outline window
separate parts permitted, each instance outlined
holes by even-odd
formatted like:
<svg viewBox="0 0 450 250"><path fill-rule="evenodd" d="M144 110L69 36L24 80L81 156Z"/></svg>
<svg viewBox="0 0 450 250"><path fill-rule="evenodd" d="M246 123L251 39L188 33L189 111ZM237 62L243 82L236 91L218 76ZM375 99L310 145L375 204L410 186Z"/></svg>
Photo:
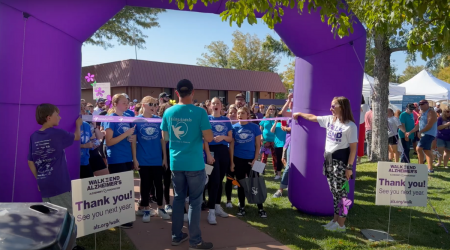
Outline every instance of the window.
<svg viewBox="0 0 450 250"><path fill-rule="evenodd" d="M212 99L214 97L219 97L217 98L221 99L222 102L225 106L227 103L227 91L217 90L211 90L210 93L210 98Z"/></svg>

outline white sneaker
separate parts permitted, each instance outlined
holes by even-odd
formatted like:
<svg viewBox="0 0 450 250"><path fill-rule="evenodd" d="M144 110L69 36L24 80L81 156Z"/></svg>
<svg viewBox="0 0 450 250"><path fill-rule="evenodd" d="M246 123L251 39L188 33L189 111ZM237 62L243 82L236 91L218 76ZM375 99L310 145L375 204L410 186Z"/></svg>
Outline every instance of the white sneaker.
<svg viewBox="0 0 450 250"><path fill-rule="evenodd" d="M325 228L326 230L334 232L338 232L345 233L346 231L345 225L342 227L338 225L340 224L336 223L331 226L327 228Z"/></svg>
<svg viewBox="0 0 450 250"><path fill-rule="evenodd" d="M238 186L236 185L235 184L234 189L238 189Z"/></svg>
<svg viewBox="0 0 450 250"><path fill-rule="evenodd" d="M188 222L189 220L188 215L186 212L184 215L184 222Z"/></svg>
<svg viewBox="0 0 450 250"><path fill-rule="evenodd" d="M158 215L164 220L170 220L170 215L167 214L165 210L161 209L158 209Z"/></svg>
<svg viewBox="0 0 450 250"><path fill-rule="evenodd" d="M150 216L153 217L157 215L158 214L155 210L151 209L150 212Z"/></svg>
<svg viewBox="0 0 450 250"><path fill-rule="evenodd" d="M282 193L279 189L275 194L274 192L273 198L278 198L282 197Z"/></svg>
<svg viewBox="0 0 450 250"><path fill-rule="evenodd" d="M331 220L328 224L324 225L321 226L324 227L326 229L334 225L335 224L336 224L338 223L333 220Z"/></svg>
<svg viewBox="0 0 450 250"><path fill-rule="evenodd" d="M280 175L276 175L274 179L276 180L281 179L281 176Z"/></svg>
<svg viewBox="0 0 450 250"><path fill-rule="evenodd" d="M233 206L231 202L228 202L226 205L227 208L232 208Z"/></svg>
<svg viewBox="0 0 450 250"><path fill-rule="evenodd" d="M229 215L225 212L223 211L222 207L218 204L216 204L215 207L215 214L220 217L225 218L229 217Z"/></svg>
<svg viewBox="0 0 450 250"><path fill-rule="evenodd" d="M145 208L142 208L138 207L138 210L136 212L136 216L142 216L144 215L144 211L146 211ZM147 211L150 211L150 216L154 216L155 212L152 210L150 206L149 205L149 210Z"/></svg>
<svg viewBox="0 0 450 250"><path fill-rule="evenodd" d="M168 213L167 214L171 215L173 210L173 207L170 205L166 205L164 210Z"/></svg>
<svg viewBox="0 0 450 250"><path fill-rule="evenodd" d="M142 210L143 216L142 220L145 224L146 223L150 222L150 216L151 218L150 211L151 210L144 210L143 212Z"/></svg>
<svg viewBox="0 0 450 250"><path fill-rule="evenodd" d="M217 223L215 213L215 209L210 209L208 215L207 219L209 224L212 225L216 225Z"/></svg>

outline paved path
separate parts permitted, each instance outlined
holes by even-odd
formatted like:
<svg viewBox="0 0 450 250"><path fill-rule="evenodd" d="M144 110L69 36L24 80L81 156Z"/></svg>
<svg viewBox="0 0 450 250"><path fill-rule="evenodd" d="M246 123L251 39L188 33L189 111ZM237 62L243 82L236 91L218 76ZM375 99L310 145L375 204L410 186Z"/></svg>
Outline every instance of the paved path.
<svg viewBox="0 0 450 250"><path fill-rule="evenodd" d="M217 218L218 225L209 225L207 222L207 211L201 212L201 222L202 238L206 241L213 242L215 249L228 249L269 250L289 250L289 248L283 245L271 237L237 218L232 216L228 218ZM136 221L133 228L124 230L132 241L138 250L145 250L149 249L160 250L176 250L187 249L189 245L188 241L179 246L171 246L171 220L163 220L159 217L152 217L150 223L143 223L141 217L136 217ZM140 198L138 180L135 180L135 195L138 200ZM188 234L187 223L185 223L183 231ZM152 204L152 208L156 208L156 204Z"/></svg>

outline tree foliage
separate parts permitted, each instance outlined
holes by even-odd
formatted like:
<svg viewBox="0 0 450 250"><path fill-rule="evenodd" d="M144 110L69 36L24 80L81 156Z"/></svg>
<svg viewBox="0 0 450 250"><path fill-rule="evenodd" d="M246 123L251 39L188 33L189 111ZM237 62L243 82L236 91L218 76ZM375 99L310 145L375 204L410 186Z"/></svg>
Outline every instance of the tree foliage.
<svg viewBox="0 0 450 250"><path fill-rule="evenodd" d="M142 29L148 29L159 26L157 15L166 11L163 9L157 9L126 6L105 24L95 33L90 38L85 41L86 44L90 44L100 46L104 48L111 48L114 46L109 42L114 39L116 39L120 45L136 45L139 49L145 49L145 38L149 37L143 34Z"/></svg>
<svg viewBox="0 0 450 250"><path fill-rule="evenodd" d="M288 91L289 89L293 89L294 85L295 67L295 60L293 60L287 65L286 66L286 70L280 74L281 79L286 90L286 92L284 93L276 93L276 99L286 99L287 97Z"/></svg>
<svg viewBox="0 0 450 250"><path fill-rule="evenodd" d="M407 81L416 75L424 69L425 69L425 66L414 66L408 65L403 72L399 79L400 80L399 83L403 83Z"/></svg>
<svg viewBox="0 0 450 250"><path fill-rule="evenodd" d="M448 66L443 68L438 72L437 77L438 78L441 80L446 81L444 82L450 83L450 66Z"/></svg>
<svg viewBox="0 0 450 250"><path fill-rule="evenodd" d="M256 35L244 34L238 31L234 31L232 40L233 46L231 50L229 48L223 41L216 41L204 47L209 51L206 53L202 53L202 58L197 58L197 64L202 66L237 69L246 70L258 71L275 72L280 60L273 52L263 48L261 40Z"/></svg>

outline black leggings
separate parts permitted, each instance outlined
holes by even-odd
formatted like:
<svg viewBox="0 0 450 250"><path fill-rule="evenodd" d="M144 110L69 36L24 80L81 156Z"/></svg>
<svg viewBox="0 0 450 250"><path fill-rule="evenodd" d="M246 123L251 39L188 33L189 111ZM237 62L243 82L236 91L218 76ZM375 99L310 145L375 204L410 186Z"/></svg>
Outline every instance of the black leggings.
<svg viewBox="0 0 450 250"><path fill-rule="evenodd" d="M210 151L214 153L214 157L215 161L213 165L214 167L209 178L208 185L208 197L209 195L208 204L208 209L215 209L215 204L220 204L223 190L223 179L225 175L227 169L230 165L230 161L229 150L226 145L221 144L219 145L210 145Z"/></svg>
<svg viewBox="0 0 450 250"><path fill-rule="evenodd" d="M281 173L283 166L282 159L283 151L283 147L279 147L275 148L275 149L277 161L276 171L280 171Z"/></svg>
<svg viewBox="0 0 450 250"><path fill-rule="evenodd" d="M164 180L164 196L166 204L167 205L171 204L170 203L170 189L171 179L170 160L170 155L169 150L170 149L166 148L166 156L168 167L167 165L167 170L165 171L163 176Z"/></svg>
<svg viewBox="0 0 450 250"><path fill-rule="evenodd" d="M157 205L162 207L163 203L163 185L162 180L165 169L161 166L140 166L139 172L141 180L140 185L141 199L140 206L146 207L149 206L149 200L150 188L153 184L156 192Z"/></svg>
<svg viewBox="0 0 450 250"><path fill-rule="evenodd" d="M231 202L232 191L233 187L232 180L226 179L225 187L225 191L227 199L227 203L229 201ZM235 178L235 173L230 171L230 167L228 167L227 172L227 173L230 177Z"/></svg>
<svg viewBox="0 0 450 250"><path fill-rule="evenodd" d="M134 167L133 162L125 162L127 163L109 164L108 163L108 167L110 174L119 173L129 171L133 169Z"/></svg>
<svg viewBox="0 0 450 250"><path fill-rule="evenodd" d="M250 172L252 168L252 167L249 163L253 161L253 159L241 159L243 158L234 157L233 160L234 161L236 178L238 181L243 179L247 177L245 176L250 176ZM245 207L245 192L243 188L242 187L238 187L238 193L239 205L241 208ZM261 204L257 204L258 208L259 209L263 209L263 205Z"/></svg>
<svg viewBox="0 0 450 250"><path fill-rule="evenodd" d="M92 169L90 165L89 164L87 165L81 165L80 168L80 179L88 178L90 177L94 177Z"/></svg>

